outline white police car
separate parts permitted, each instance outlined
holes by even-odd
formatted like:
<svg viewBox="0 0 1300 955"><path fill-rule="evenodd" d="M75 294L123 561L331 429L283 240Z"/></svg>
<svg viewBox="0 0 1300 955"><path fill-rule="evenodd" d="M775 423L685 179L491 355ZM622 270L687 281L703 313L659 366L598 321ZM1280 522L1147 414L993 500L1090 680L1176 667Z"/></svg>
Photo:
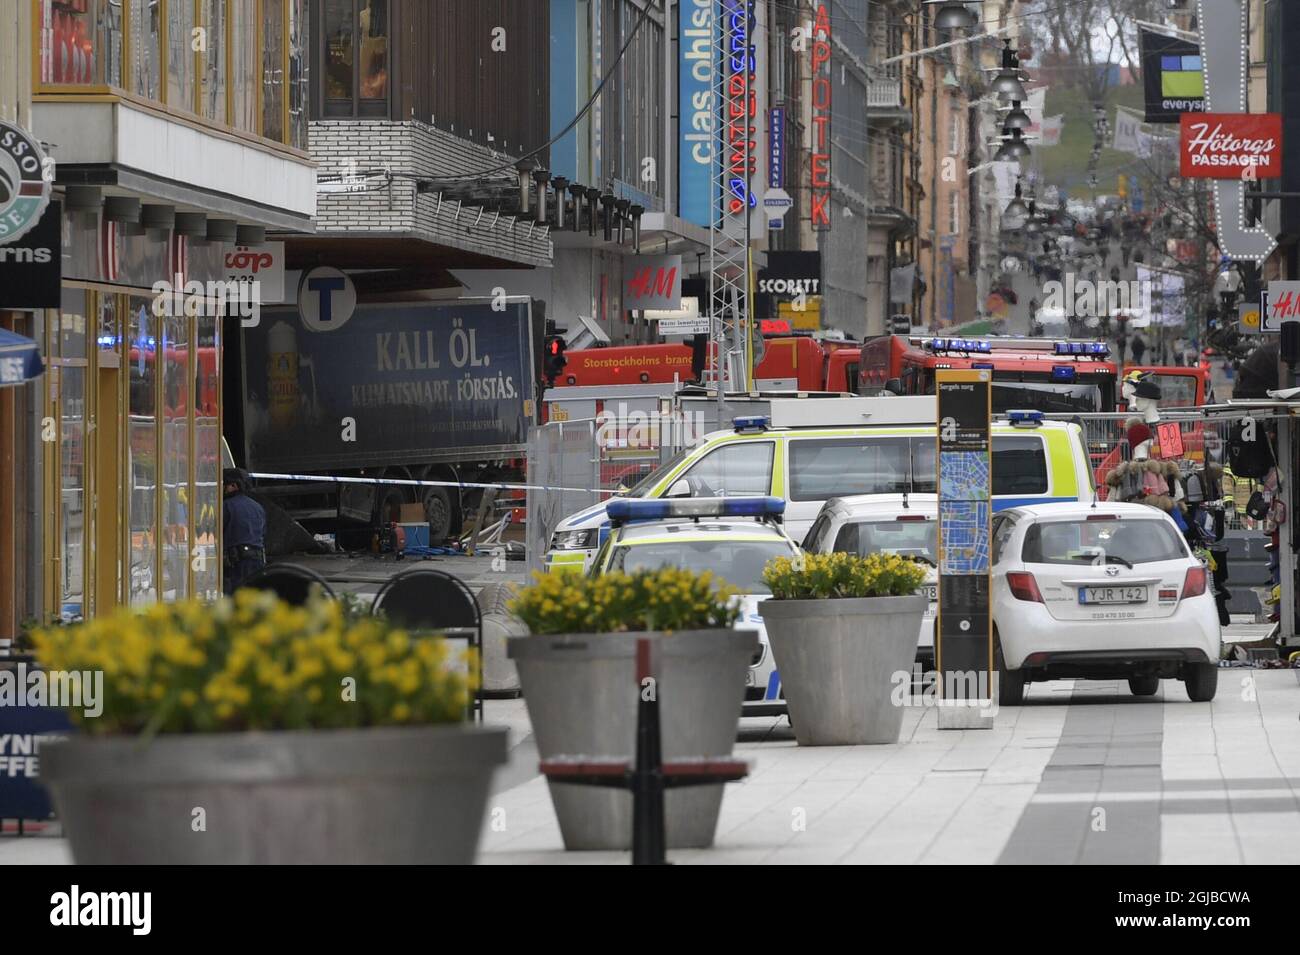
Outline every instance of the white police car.
<svg viewBox="0 0 1300 955"><path fill-rule="evenodd" d="M920 590L930 602L918 634L917 660L928 667L933 664L938 581L937 558L937 494L876 494L848 496L827 501L818 515L802 544L802 548L809 553L847 552L864 556L873 553L894 553L916 560L925 566L926 578Z"/></svg>
<svg viewBox="0 0 1300 955"><path fill-rule="evenodd" d="M759 631L760 650L750 665L743 716L780 715L786 711L759 606L771 593L763 579L763 569L772 558L796 556L799 550L780 524L786 502L773 497L749 498L700 498L677 500L613 500L607 505L611 528L588 573L594 575L619 571L627 573L670 567L713 572L737 590L742 613L734 626Z"/></svg>

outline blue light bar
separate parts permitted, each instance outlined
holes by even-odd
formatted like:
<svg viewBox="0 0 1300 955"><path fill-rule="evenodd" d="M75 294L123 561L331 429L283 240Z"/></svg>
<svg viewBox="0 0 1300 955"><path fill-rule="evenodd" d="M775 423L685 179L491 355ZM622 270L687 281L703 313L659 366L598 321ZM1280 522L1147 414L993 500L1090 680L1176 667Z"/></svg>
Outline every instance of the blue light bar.
<svg viewBox="0 0 1300 955"><path fill-rule="evenodd" d="M980 369L993 370L995 367L993 362L973 362L971 366L974 369Z"/></svg>
<svg viewBox="0 0 1300 955"><path fill-rule="evenodd" d="M1008 410L1006 414L1009 421L1012 425L1021 426L1032 426L1041 424L1044 420L1044 416L1043 412L1036 410Z"/></svg>
<svg viewBox="0 0 1300 955"><path fill-rule="evenodd" d="M1069 342L1054 342L1054 354L1060 355L1065 354L1069 354Z"/></svg>
<svg viewBox="0 0 1300 955"><path fill-rule="evenodd" d="M784 499L775 497L732 497L728 498L693 498L645 500L639 499L617 499L609 501L605 508L611 522L620 524L636 521L647 521L686 517L777 517L784 513L786 503Z"/></svg>
<svg viewBox="0 0 1300 955"><path fill-rule="evenodd" d="M759 431L766 430L770 423L770 418L763 416L745 416L733 418L733 425L736 432L755 431Z"/></svg>
<svg viewBox="0 0 1300 955"><path fill-rule="evenodd" d="M1051 377L1053 381L1069 383L1076 381L1076 370L1074 366L1064 365L1058 365L1052 367Z"/></svg>

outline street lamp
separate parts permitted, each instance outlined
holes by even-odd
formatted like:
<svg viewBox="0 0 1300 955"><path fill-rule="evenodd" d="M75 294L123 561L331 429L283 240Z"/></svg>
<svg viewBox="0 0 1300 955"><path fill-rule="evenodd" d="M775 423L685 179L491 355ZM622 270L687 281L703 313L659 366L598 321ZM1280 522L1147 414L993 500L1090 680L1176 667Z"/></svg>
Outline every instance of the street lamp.
<svg viewBox="0 0 1300 955"><path fill-rule="evenodd" d="M531 210L532 174L540 165L537 161L530 158L518 162L515 167L518 174L519 196L519 207L521 216L527 216Z"/></svg>
<svg viewBox="0 0 1300 955"><path fill-rule="evenodd" d="M991 91L995 93L1001 101L1024 102L1029 98L1021 79L1017 54L1011 47L1011 41L1008 37L1004 42L1005 46L1002 52L1001 66L991 85Z"/></svg>
<svg viewBox="0 0 1300 955"><path fill-rule="evenodd" d="M951 0L923 0L924 5L939 8L934 15L933 23L935 30L957 30L962 29L969 30L974 28L978 22L977 16L962 3Z"/></svg>
<svg viewBox="0 0 1300 955"><path fill-rule="evenodd" d="M567 177L554 176L552 182L555 192L557 230L564 230L566 218L566 191L569 184Z"/></svg>
<svg viewBox="0 0 1300 955"><path fill-rule="evenodd" d="M1018 180L1015 189L1015 195L1004 211L1004 218L1017 219L1023 219L1029 215L1029 209L1022 197L1022 188Z"/></svg>
<svg viewBox="0 0 1300 955"><path fill-rule="evenodd" d="M1022 131L1027 130L1033 125L1030 116L1021 107L1021 101L1012 101L1008 114L1003 121L1003 131L1005 135L1010 135L1010 131L1017 129Z"/></svg>
<svg viewBox="0 0 1300 955"><path fill-rule="evenodd" d="M994 161L1016 161L1029 157L1031 152L1028 146L1024 141L1021 131L1013 128L1009 137L1001 146L995 154Z"/></svg>

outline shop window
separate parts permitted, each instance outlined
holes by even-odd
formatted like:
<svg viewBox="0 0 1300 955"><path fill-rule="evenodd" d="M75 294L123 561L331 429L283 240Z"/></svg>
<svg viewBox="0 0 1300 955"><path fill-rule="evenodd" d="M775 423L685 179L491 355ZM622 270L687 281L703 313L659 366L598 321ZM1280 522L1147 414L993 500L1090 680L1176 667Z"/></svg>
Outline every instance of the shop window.
<svg viewBox="0 0 1300 955"><path fill-rule="evenodd" d="M83 289L63 289L60 312L52 318L50 357L55 367L51 369L56 387L53 393L58 421L59 452L58 465L57 539L59 548L58 618L68 621L85 617L85 588L87 561L88 515L86 503L87 447L87 321L88 295Z"/></svg>
<svg viewBox="0 0 1300 955"><path fill-rule="evenodd" d="M262 136L278 141L284 141L285 76L284 71L285 38L284 29L284 0L262 0Z"/></svg>
<svg viewBox="0 0 1300 955"><path fill-rule="evenodd" d="M324 117L383 116L388 114L389 62L389 0L325 0L322 35L322 61L324 65L323 112Z"/></svg>
<svg viewBox="0 0 1300 955"><path fill-rule="evenodd" d="M131 62L131 90L141 96L156 100L161 98L161 33L160 10L157 0L130 0Z"/></svg>
<svg viewBox="0 0 1300 955"><path fill-rule="evenodd" d="M174 108L194 111L195 84L194 80L195 52L193 48L194 8L192 0L172 0L166 5L167 19L167 104Z"/></svg>
<svg viewBox="0 0 1300 955"><path fill-rule="evenodd" d="M198 316L195 336L196 378L194 401L195 453L193 515L194 545L198 548L194 565L194 594L205 599L214 599L220 595L218 577L220 558L217 548L217 534L221 511L219 479L221 470L221 438L218 415L220 352L219 320L213 317Z"/></svg>
<svg viewBox="0 0 1300 955"><path fill-rule="evenodd" d="M308 149L308 113L309 89L308 74L310 33L307 0L289 0L289 138L289 145L304 151Z"/></svg>
<svg viewBox="0 0 1300 955"><path fill-rule="evenodd" d="M258 132L257 95L260 67L257 59L259 22L256 17L256 0L230 0L228 8L231 19L231 74L229 80L232 86L233 110L231 125L238 129L253 133Z"/></svg>
<svg viewBox="0 0 1300 955"><path fill-rule="evenodd" d="M163 546L162 595L165 600L183 599L188 593L188 570L190 562L190 505L192 497L189 480L190 442L188 414L192 401L192 381L189 370L190 354L190 318L179 316L160 319L164 334L163 348L159 352L163 357L163 402L160 410L163 426L162 542Z"/></svg>
<svg viewBox="0 0 1300 955"><path fill-rule="evenodd" d="M41 82L53 85L99 85L122 86L123 22L121 0L81 0L74 2L59 0L42 0L39 10L41 35Z"/></svg>
<svg viewBox="0 0 1300 955"><path fill-rule="evenodd" d="M133 297L130 301L130 315L125 356L128 364L129 386L128 461L129 591L132 604L150 603L158 601L157 558L158 522L157 504L159 480L157 430L157 371L156 354L159 342L158 319L151 313L149 300Z"/></svg>
<svg viewBox="0 0 1300 955"><path fill-rule="evenodd" d="M202 24L206 31L205 44L206 49L200 54L200 110L204 118L223 125L227 123L226 40L226 16L227 0L203 0L201 10Z"/></svg>
<svg viewBox="0 0 1300 955"><path fill-rule="evenodd" d="M84 616L84 591L87 529L86 492L86 367L59 367L60 488L61 570L59 615L62 620L75 620Z"/></svg>

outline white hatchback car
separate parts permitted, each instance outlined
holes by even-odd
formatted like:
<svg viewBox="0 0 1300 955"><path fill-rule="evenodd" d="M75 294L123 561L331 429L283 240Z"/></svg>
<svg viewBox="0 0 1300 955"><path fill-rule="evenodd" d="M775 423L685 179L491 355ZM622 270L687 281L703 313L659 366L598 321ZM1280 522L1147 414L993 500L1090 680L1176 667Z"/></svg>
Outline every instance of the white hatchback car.
<svg viewBox="0 0 1300 955"><path fill-rule="evenodd" d="M933 494L869 494L830 499L822 508L801 545L808 553L850 552L863 556L879 552L900 554L918 561L926 567L926 577L919 591L928 597L930 604L920 626L916 659L929 669L934 661L934 634L937 594L937 496Z"/></svg>
<svg viewBox="0 0 1300 955"><path fill-rule="evenodd" d="M1012 508L995 514L992 526L992 605L1000 705L1019 705L1026 683L1060 678L1127 679L1131 691L1140 697L1156 693L1161 678L1182 680L1192 702L1211 701L1216 693L1222 634L1206 567L1194 556L1172 518L1148 505L1117 503L1058 503Z"/></svg>

